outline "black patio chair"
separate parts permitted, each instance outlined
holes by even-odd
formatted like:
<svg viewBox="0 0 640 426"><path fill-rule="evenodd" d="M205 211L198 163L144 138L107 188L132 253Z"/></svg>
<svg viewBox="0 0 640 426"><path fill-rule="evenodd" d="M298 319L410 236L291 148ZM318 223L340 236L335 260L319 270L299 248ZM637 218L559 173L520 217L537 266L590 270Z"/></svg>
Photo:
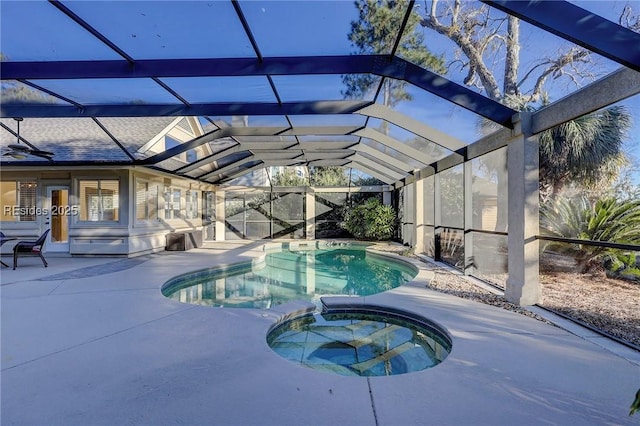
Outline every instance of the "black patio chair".
<svg viewBox="0 0 640 426"><path fill-rule="evenodd" d="M36 255L40 257L45 267L49 266L48 265L42 253L46 239L47 235L50 231L48 228L37 240L33 241L19 241L13 248L13 270L15 270L17 266L17 260L19 256L34 256Z"/></svg>

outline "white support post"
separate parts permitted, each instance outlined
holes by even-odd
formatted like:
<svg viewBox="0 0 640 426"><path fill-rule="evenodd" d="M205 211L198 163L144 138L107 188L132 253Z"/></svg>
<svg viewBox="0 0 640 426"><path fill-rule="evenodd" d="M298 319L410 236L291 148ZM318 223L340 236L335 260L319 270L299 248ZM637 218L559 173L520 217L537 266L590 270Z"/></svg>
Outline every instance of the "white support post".
<svg viewBox="0 0 640 426"><path fill-rule="evenodd" d="M472 162L467 160L464 164L463 181L463 196L464 210L463 214L464 242L464 275L470 275L474 273L475 269L473 250L473 236L471 232L465 232L469 229L473 228L473 219L472 176Z"/></svg>
<svg viewBox="0 0 640 426"><path fill-rule="evenodd" d="M424 179L417 179L414 184L414 206L415 210L414 231L414 252L419 253L424 251L424 206L425 202L424 197Z"/></svg>
<svg viewBox="0 0 640 426"><path fill-rule="evenodd" d="M541 292L539 278L539 241L535 238L539 233L539 147L537 137L530 134L531 122L531 113L520 113L520 117L516 122L515 137L508 145L507 165L508 169L508 194L509 200L508 223L508 278L506 283L505 296L508 300L523 306L539 303L541 299Z"/></svg>
<svg viewBox="0 0 640 426"><path fill-rule="evenodd" d="M311 240L315 239L315 219L316 215L315 208L315 193L308 187L305 193L306 213L306 239Z"/></svg>
<svg viewBox="0 0 640 426"><path fill-rule="evenodd" d="M390 189L388 189L383 192L383 205L391 205L392 203L392 190Z"/></svg>
<svg viewBox="0 0 640 426"><path fill-rule="evenodd" d="M433 199L434 207L434 259L438 261L443 260L441 259L440 242L440 235L442 230L439 228L442 224L441 213L442 195L440 177L439 173L434 174L434 201Z"/></svg>
<svg viewBox="0 0 640 426"><path fill-rule="evenodd" d="M403 188L404 190L403 204L402 208L404 213L402 228L403 243L413 247L415 243L414 237L415 233L415 183L410 183Z"/></svg>
<svg viewBox="0 0 640 426"><path fill-rule="evenodd" d="M216 214L215 227L215 241L224 241L225 239L225 191L220 189L216 189L215 194L215 210Z"/></svg>

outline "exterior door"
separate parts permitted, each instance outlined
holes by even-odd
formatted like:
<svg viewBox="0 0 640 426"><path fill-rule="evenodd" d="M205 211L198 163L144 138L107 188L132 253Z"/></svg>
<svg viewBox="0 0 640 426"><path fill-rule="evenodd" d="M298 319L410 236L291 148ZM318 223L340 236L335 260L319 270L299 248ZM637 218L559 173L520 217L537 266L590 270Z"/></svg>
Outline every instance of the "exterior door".
<svg viewBox="0 0 640 426"><path fill-rule="evenodd" d="M69 229L70 217L73 212L69 202L69 186L47 186L45 229L50 228L51 230L48 235L45 245L45 250L51 252L69 252Z"/></svg>

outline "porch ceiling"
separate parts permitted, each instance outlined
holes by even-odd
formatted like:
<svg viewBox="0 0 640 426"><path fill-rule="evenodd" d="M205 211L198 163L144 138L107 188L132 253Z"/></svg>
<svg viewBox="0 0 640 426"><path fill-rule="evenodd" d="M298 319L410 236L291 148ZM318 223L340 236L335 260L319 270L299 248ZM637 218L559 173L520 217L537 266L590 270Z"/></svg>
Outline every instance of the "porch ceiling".
<svg viewBox="0 0 640 426"><path fill-rule="evenodd" d="M495 123L499 129L513 129L516 111L462 84L421 67L397 54L408 17L418 6L414 1L396 2L406 18L398 28L393 46L374 54L359 54L346 41L350 23L356 16L352 2L254 2L233 0L209 2L116 2L4 1L0 3L2 34L0 144L4 149L17 140L15 117L24 117L20 135L21 143L55 153L52 162L36 157L20 161L2 155L2 166L81 165L103 164L149 166L174 175L220 184L257 168L281 165L335 165L355 168L390 184L408 178L417 168L434 167L439 161L466 158L466 150L474 140L456 135L455 123L444 123L428 114L384 105L382 87L388 81L402 81L424 99L416 107L425 112L444 101L445 106ZM512 14L529 23L608 58L627 73L625 79L637 82L640 69L640 35L579 7L580 2L550 1L525 2L483 1L500 13ZM180 116L198 117L203 132L184 143L156 152L146 149L153 137ZM353 99L344 96L344 75L363 75L375 82L374 88ZM598 107L580 100L581 109L566 113L567 98L563 99L561 115L565 120ZM556 115L551 103L534 123L541 129ZM628 88L599 103L611 103L639 92L640 88ZM185 152L206 146L206 155L184 161ZM38 35L43 30L48 36L46 44ZM121 16L119 23L105 17ZM11 30L19 23L20 31Z"/></svg>

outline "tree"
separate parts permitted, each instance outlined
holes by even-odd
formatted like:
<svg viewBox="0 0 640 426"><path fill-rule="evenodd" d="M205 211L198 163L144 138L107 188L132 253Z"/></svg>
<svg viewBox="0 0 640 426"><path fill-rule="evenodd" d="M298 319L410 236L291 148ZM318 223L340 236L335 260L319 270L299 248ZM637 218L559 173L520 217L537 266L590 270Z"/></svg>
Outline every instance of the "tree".
<svg viewBox="0 0 640 426"><path fill-rule="evenodd" d="M621 106L614 106L607 109L588 114L555 127L540 134L540 184L543 201L557 197L567 182L576 181L589 189L605 184L608 188L620 174L622 167L628 163L622 149L624 137L631 126L630 114Z"/></svg>
<svg viewBox="0 0 640 426"><path fill-rule="evenodd" d="M271 186L305 186L308 184L308 180L303 177L298 175L295 169L289 168L285 168L284 171L277 173L271 177Z"/></svg>
<svg viewBox="0 0 640 426"><path fill-rule="evenodd" d="M14 81L4 81L0 83L2 90L2 103L23 102L45 104L54 104L58 102L58 99L45 93L32 88L22 83Z"/></svg>
<svg viewBox="0 0 640 426"><path fill-rule="evenodd" d="M493 100L502 102L515 109L521 110L528 104L541 101L546 95L544 88L548 79L568 78L578 84L585 79L592 78L592 74L585 65L592 62L588 50L577 47L571 47L557 53L555 57L541 58L530 66L521 79L519 74L521 45L520 40L520 20L510 15L497 17L489 6L469 7L469 3L456 0L442 3L438 0L431 0L431 7L421 21L421 25L442 34L457 45L458 51L455 59L448 66L449 72L454 66L467 73L463 84L484 90L485 94ZM501 88L496 77L498 66L503 67L503 83Z"/></svg>
<svg viewBox="0 0 640 426"><path fill-rule="evenodd" d="M390 54L398 38L398 30L401 26L408 8L410 4L408 0L356 0L354 4L358 11L358 19L351 22L351 30L348 37L357 54ZM425 45L424 34L420 27L420 15L412 8L403 33L395 53L415 64L439 73L445 72L443 57L432 54ZM345 98L360 99L366 96L372 91L378 89L379 81L377 76L370 74L346 74L341 78L346 87L342 94ZM412 99L411 95L405 89L407 83L403 81L384 77L381 89L383 106L395 107L399 102ZM388 135L389 129L386 121L382 121L381 128L382 133Z"/></svg>
<svg viewBox="0 0 640 426"><path fill-rule="evenodd" d="M640 162L635 158L629 165L624 168L621 175L611 189L603 194L601 190L597 193L597 197L606 196L612 196L618 200L629 200L640 199L640 184L633 182L633 174L640 173Z"/></svg>
<svg viewBox="0 0 640 426"><path fill-rule="evenodd" d="M338 166L326 166L324 167L312 167L310 170L310 181L313 186L349 186L349 177L344 167Z"/></svg>
<svg viewBox="0 0 640 426"><path fill-rule="evenodd" d="M354 207L347 212L344 225L345 229L359 239L374 240L388 240L393 237L396 215L394 209L388 205L384 205L376 198L371 198L364 203Z"/></svg>
<svg viewBox="0 0 640 426"><path fill-rule="evenodd" d="M353 185L356 186L374 186L385 185L385 183L379 179L374 177L368 176L366 177L362 176L358 176L357 178L353 180Z"/></svg>
<svg viewBox="0 0 640 426"><path fill-rule="evenodd" d="M640 245L640 200L619 201L613 198L607 198L591 202L585 197L579 197L572 199L561 197L543 206L541 210L541 227L544 234L557 237L585 240L613 242ZM586 244L576 244L560 243L548 245L557 250L569 254L577 261L577 272L586 272L592 267L608 263L613 272L624 272L624 268L635 269L635 255L631 256L620 250Z"/></svg>
<svg viewBox="0 0 640 426"><path fill-rule="evenodd" d="M305 186L309 185L316 186L349 186L349 176L344 167L338 166L319 166L309 168L309 179L297 175L295 170L290 168L285 168L285 170L272 176L271 181L271 186Z"/></svg>
<svg viewBox="0 0 640 426"><path fill-rule="evenodd" d="M395 43L409 3L407 0L356 0L355 5L359 13L358 21L351 21L351 31L348 36L358 54L390 54ZM424 34L419 29L420 17L418 13L412 10L397 50L397 53L411 62L436 72L445 72L443 58L433 55L424 45ZM378 79L374 75L348 74L343 76L343 82L346 88L342 93L345 98L361 98L374 89ZM384 105L391 107L404 100L410 100L411 96L405 89L406 82L385 77L382 90Z"/></svg>
<svg viewBox="0 0 640 426"><path fill-rule="evenodd" d="M421 22L421 26L435 31L451 40L458 48L455 59L448 64L449 71L455 68L466 72L464 84L481 89L490 98L520 111L532 110L548 101L547 82L565 79L577 86L594 78L592 57L586 49L573 46L560 51L553 57L540 58L520 75L520 23L517 17L497 15L486 5L469 7L467 3L457 0L442 3L437 0L432 0L430 8ZM570 179L574 179L587 186L598 181L610 181L617 176L625 162L622 146L629 120L629 114L624 110L614 107L582 117L545 132L540 136L541 192L543 201L548 199L553 191L559 189ZM638 25L638 18L626 7L620 20L634 30ZM503 82L501 87L496 77L501 70Z"/></svg>

